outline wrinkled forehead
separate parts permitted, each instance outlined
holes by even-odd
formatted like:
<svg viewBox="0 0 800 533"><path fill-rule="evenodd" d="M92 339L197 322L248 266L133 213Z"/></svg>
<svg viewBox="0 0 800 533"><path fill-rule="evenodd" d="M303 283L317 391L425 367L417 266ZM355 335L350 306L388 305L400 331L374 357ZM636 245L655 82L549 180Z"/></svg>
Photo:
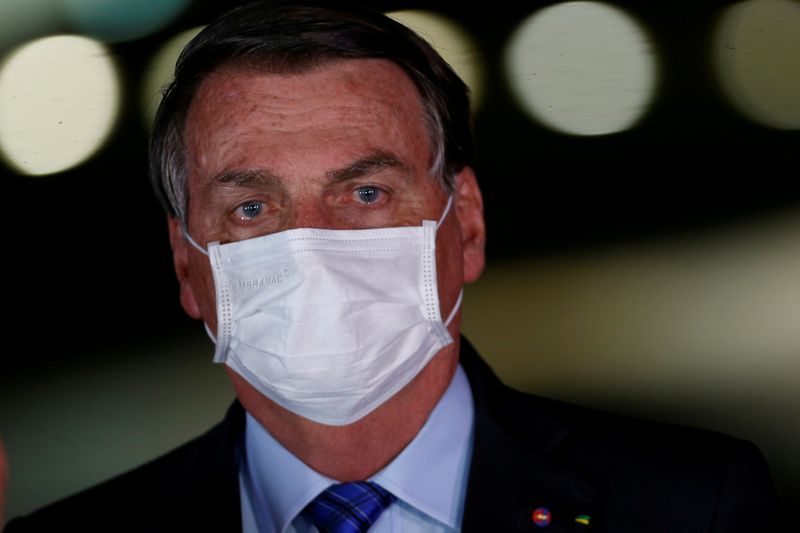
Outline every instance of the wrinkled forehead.
<svg viewBox="0 0 800 533"><path fill-rule="evenodd" d="M204 166L206 156L212 153L229 159L255 156L267 149L283 149L302 148L302 144L342 143L343 138L351 137L355 150L362 144L375 143L374 148L394 150L424 158L423 165L430 165L430 137L421 100L414 84L400 67L389 61L374 59L359 59L328 62L300 72L280 73L228 67L215 71L202 82L191 104L184 130L184 141L190 166Z"/></svg>
<svg viewBox="0 0 800 533"><path fill-rule="evenodd" d="M390 61L381 59L332 59L326 61L305 65L302 69L276 70L268 66L230 64L218 68L207 75L199 85L190 103L186 119L187 125L199 116L205 117L219 113L230 107L240 107L242 98L246 97L254 112L258 109L257 104L281 106L288 112L291 106L306 107L310 114L323 102L338 103L343 107L368 109L375 108L375 104L387 104L386 108L405 112L412 111L414 119L425 121L425 113L420 94L412 80L401 67Z"/></svg>

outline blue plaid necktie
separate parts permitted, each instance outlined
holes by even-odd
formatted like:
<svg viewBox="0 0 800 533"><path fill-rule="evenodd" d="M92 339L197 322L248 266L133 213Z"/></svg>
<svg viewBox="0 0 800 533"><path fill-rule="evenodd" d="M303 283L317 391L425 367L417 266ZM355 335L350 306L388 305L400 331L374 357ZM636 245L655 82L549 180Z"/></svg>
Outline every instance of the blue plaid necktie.
<svg viewBox="0 0 800 533"><path fill-rule="evenodd" d="M314 523L321 533L364 533L371 527L378 517L396 498L390 493L373 482L352 482L333 485L318 496L304 509L303 513Z"/></svg>

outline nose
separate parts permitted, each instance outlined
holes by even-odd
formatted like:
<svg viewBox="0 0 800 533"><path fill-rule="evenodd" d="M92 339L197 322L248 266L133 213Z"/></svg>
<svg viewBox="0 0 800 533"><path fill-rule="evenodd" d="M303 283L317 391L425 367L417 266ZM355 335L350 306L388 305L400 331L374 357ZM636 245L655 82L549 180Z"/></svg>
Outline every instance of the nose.
<svg viewBox="0 0 800 533"><path fill-rule="evenodd" d="M293 199L288 210L286 210L284 220L282 221L283 229L310 228L315 228L326 229L333 228L333 222L322 200L318 198L307 197Z"/></svg>

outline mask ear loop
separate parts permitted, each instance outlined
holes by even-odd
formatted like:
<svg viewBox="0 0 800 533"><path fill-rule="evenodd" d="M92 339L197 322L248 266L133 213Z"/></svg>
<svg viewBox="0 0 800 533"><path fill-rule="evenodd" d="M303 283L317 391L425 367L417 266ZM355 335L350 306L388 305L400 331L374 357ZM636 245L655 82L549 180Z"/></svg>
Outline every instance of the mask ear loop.
<svg viewBox="0 0 800 533"><path fill-rule="evenodd" d="M209 256L208 252L193 239L185 227L182 230L183 237L195 248L204 255ZM207 323L203 321L204 328L208 336L212 341L215 345L217 342L216 337Z"/></svg>
<svg viewBox="0 0 800 533"><path fill-rule="evenodd" d="M208 325L204 320L203 324L206 332L208 336L216 346L217 340L215 335L212 331Z"/></svg>
<svg viewBox="0 0 800 533"><path fill-rule="evenodd" d="M451 322L459 309L460 308L463 296L463 287L460 291L456 301L448 317L444 323L444 327L448 327Z"/></svg>
<svg viewBox="0 0 800 533"><path fill-rule="evenodd" d="M203 254L209 256L208 252L193 239L185 227L182 231L184 238L195 248Z"/></svg>
<svg viewBox="0 0 800 533"><path fill-rule="evenodd" d="M451 322L459 309L460 308L463 296L463 287L460 291L456 301L449 315L445 321L443 326L448 327ZM437 224L437 229L439 228L446 218L452 208L454 195L449 195L447 203L443 212Z"/></svg>
<svg viewBox="0 0 800 533"><path fill-rule="evenodd" d="M437 229L439 228L445 219L449 212L452 206L453 202L453 196L452 194L448 196L448 200L445 208L438 222L437 223Z"/></svg>

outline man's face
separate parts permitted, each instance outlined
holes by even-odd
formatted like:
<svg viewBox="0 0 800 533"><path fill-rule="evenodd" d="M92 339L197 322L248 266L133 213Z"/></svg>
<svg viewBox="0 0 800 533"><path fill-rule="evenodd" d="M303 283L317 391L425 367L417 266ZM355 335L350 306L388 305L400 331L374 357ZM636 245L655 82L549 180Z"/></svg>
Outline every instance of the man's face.
<svg viewBox="0 0 800 533"><path fill-rule="evenodd" d="M428 173L431 161L430 143L420 100L413 83L398 66L383 60L349 60L331 63L302 74L281 75L239 70L219 70L203 82L192 104L185 128L188 169L189 212L188 226L191 236L204 247L211 241L231 242L298 227L345 229L419 225L423 219L438 220L445 206L448 195ZM464 281L476 280L483 266L483 227L479 192L470 168L458 175L454 208L437 233L437 261L442 315L447 316ZM212 329L216 329L215 294L208 259L181 239L179 224L173 220L170 228L183 305L190 315L205 320Z"/></svg>

